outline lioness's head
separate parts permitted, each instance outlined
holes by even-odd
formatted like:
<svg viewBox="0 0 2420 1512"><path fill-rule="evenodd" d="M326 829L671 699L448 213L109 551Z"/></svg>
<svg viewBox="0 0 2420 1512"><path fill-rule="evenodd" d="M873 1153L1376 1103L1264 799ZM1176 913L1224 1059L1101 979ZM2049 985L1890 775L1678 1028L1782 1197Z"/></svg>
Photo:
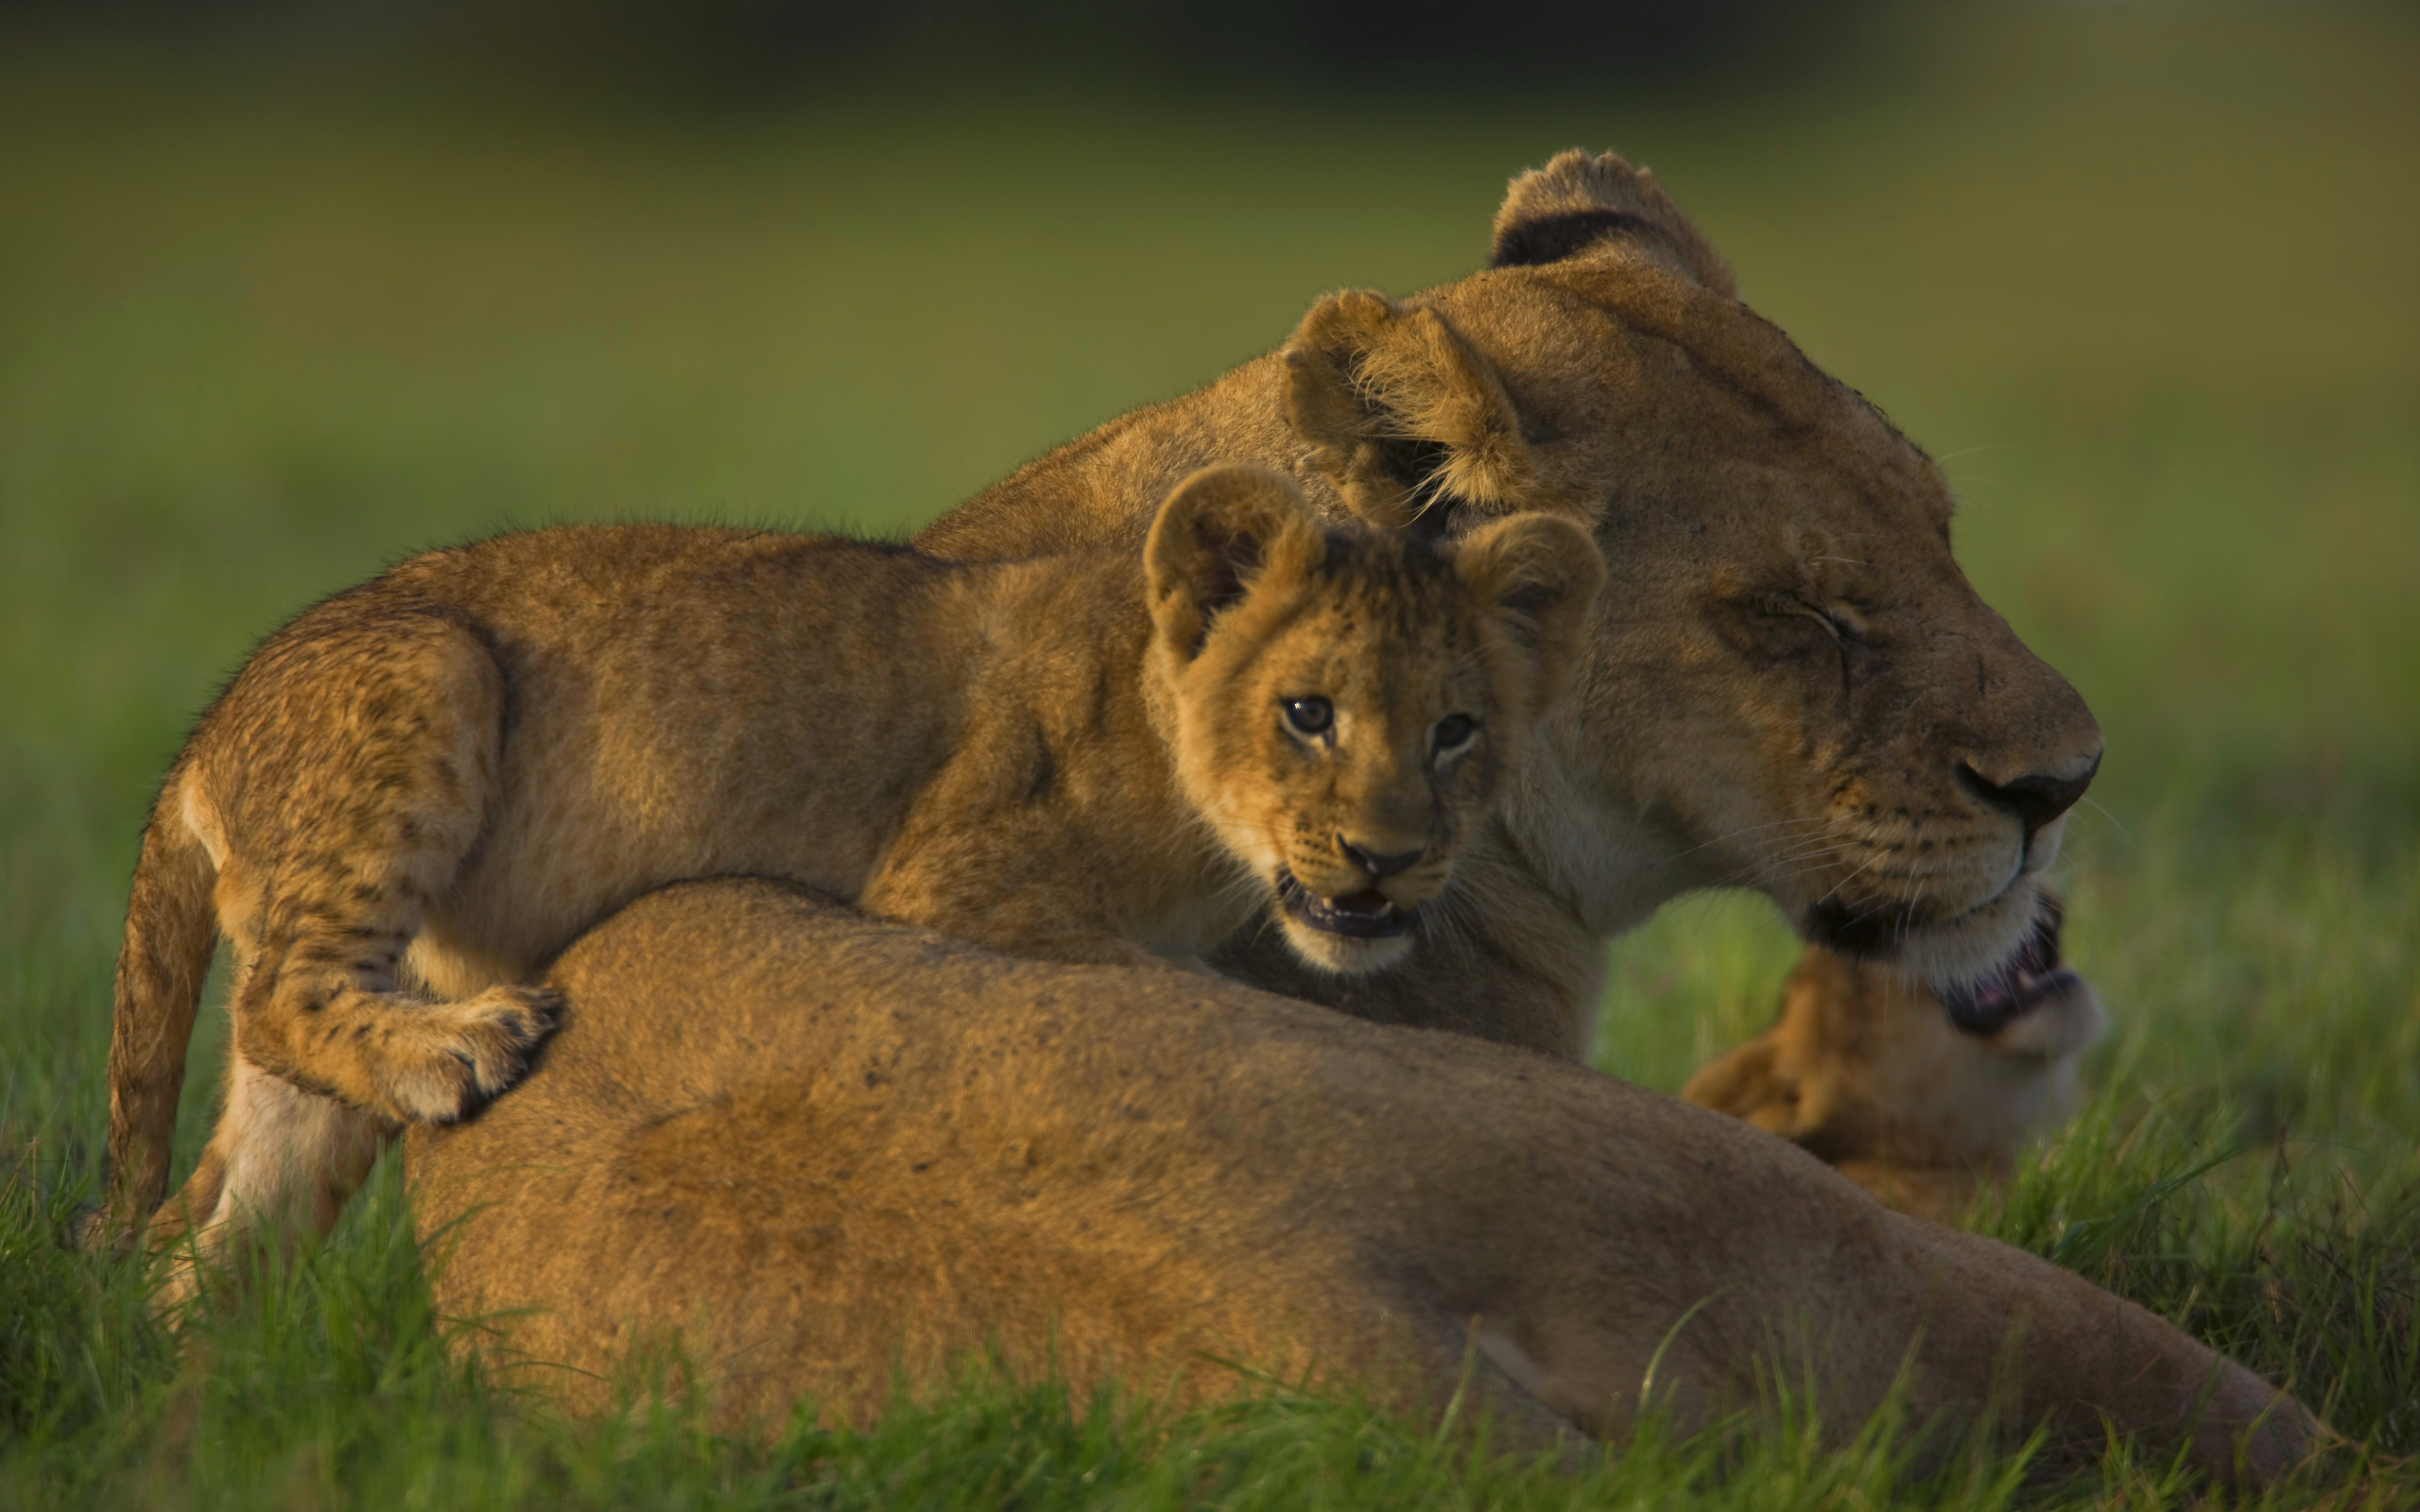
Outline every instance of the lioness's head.
<svg viewBox="0 0 2420 1512"><path fill-rule="evenodd" d="M1497 220L1490 269L1401 301L1360 291L1321 301L1287 345L1289 419L1318 477L1359 518L1456 541L1509 511L1538 509L1590 522L1610 575L1594 612L1571 730L1507 811L1515 842L1586 923L1608 934L1684 887L1739 884L1763 888L1813 940L1924 975L1953 1000L2014 955L2036 913L2037 880L2100 758L2101 737L2083 700L1973 592L1950 554L1952 501L1938 468L1858 394L1825 375L1736 298L1730 271L1651 178L1616 158L1571 152L1515 180Z"/></svg>
<svg viewBox="0 0 2420 1512"><path fill-rule="evenodd" d="M1221 466L1193 475L1164 503L1148 540L1145 560L1154 629L1147 681L1170 738L1180 782L1222 842L1273 894L1284 933L1303 959L1340 973L1374 971L1401 956L1421 911L1447 884L1460 841L1486 812L1580 657L1603 567L1584 530L1569 522L1531 513L1487 521L1454 540L1318 524L1291 482L1257 468Z"/></svg>

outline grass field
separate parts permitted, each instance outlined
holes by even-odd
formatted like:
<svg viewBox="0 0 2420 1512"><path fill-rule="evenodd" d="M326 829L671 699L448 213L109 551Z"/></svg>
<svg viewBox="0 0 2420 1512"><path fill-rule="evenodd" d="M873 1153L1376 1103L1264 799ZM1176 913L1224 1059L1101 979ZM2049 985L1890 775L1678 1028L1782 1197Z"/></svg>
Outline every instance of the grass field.
<svg viewBox="0 0 2420 1512"><path fill-rule="evenodd" d="M1991 1452L1916 1478L1882 1431L1843 1451L1773 1426L1643 1445L1577 1482L1327 1400L1279 1393L1224 1415L1173 1421L977 1382L858 1436L798 1428L769 1448L718 1442L675 1413L567 1423L447 1361L389 1170L324 1248L233 1314L201 1319L211 1369L180 1369L121 1276L60 1250L62 1217L96 1182L109 971L141 808L187 720L253 640L297 608L414 548L510 524L647 514L903 529L1084 427L1274 344L1316 292L1350 284L1407 290L1475 266L1503 178L1566 144L1611 145L1652 164L1734 260L1748 297L1945 458L1961 490L1960 554L1984 592L2094 702L2111 756L2068 846L2073 952L2117 1016L2088 1111L1976 1225L2079 1268L2295 1386L2354 1441L2337 1479L2282 1493L2279 1504L2420 1505L2420 28L2394 9L2032 5L1912 24L1854 79L1706 99L1401 100L844 98L737 118L644 118L269 71L197 82L152 58L0 51L0 1506L1881 1506L2167 1505L2184 1493L2164 1468L2115 1449L2098 1479L2043 1487ZM1660 1088L1763 1022L1794 943L1758 900L1687 899L1616 948L1599 1054L1604 1068ZM187 1160L209 1112L212 1055L198 1055L182 1127Z"/></svg>

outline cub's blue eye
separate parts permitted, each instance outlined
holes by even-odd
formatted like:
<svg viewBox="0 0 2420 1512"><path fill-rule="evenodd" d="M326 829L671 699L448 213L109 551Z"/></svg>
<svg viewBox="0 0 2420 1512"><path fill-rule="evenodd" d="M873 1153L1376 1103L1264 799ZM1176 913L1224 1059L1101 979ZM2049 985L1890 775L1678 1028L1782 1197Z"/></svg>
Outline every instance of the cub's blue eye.
<svg viewBox="0 0 2420 1512"><path fill-rule="evenodd" d="M1313 696L1281 699L1281 708L1285 721L1293 731L1306 737L1317 736L1328 730L1333 723L1333 710L1330 701L1324 697Z"/></svg>
<svg viewBox="0 0 2420 1512"><path fill-rule="evenodd" d="M1468 746L1477 734L1478 723L1472 717L1461 714L1451 714L1440 720L1433 730L1433 750L1439 757L1452 755Z"/></svg>

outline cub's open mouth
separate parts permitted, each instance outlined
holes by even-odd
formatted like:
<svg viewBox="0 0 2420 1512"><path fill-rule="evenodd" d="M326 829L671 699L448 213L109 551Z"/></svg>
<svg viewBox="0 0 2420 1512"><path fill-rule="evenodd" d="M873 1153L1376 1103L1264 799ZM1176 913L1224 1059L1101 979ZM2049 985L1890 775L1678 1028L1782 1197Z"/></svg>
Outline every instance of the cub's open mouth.
<svg viewBox="0 0 2420 1512"><path fill-rule="evenodd" d="M1417 910L1399 909L1375 887L1335 900L1320 899L1298 882L1288 870L1280 869L1276 885L1281 903L1288 916L1307 927L1324 933L1358 938L1388 938L1409 932L1417 917Z"/></svg>
<svg viewBox="0 0 2420 1512"><path fill-rule="evenodd" d="M2046 1002L2082 985L2079 974L2064 966L2059 945L2064 913L2056 901L2045 893L2032 929L2007 958L1973 979L1935 988L1954 1026L1970 1034L1990 1035Z"/></svg>

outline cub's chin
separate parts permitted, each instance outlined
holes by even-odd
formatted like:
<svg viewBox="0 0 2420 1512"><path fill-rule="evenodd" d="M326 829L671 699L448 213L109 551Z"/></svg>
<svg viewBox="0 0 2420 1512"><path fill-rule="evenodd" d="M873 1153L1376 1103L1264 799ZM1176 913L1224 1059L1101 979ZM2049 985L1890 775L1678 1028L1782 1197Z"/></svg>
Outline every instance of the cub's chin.
<svg viewBox="0 0 2420 1512"><path fill-rule="evenodd" d="M1409 955L1420 910L1401 908L1374 888L1339 899L1322 898L1303 885L1289 872L1280 871L1276 885L1278 917L1291 950L1309 965L1342 975L1361 975L1383 971Z"/></svg>

